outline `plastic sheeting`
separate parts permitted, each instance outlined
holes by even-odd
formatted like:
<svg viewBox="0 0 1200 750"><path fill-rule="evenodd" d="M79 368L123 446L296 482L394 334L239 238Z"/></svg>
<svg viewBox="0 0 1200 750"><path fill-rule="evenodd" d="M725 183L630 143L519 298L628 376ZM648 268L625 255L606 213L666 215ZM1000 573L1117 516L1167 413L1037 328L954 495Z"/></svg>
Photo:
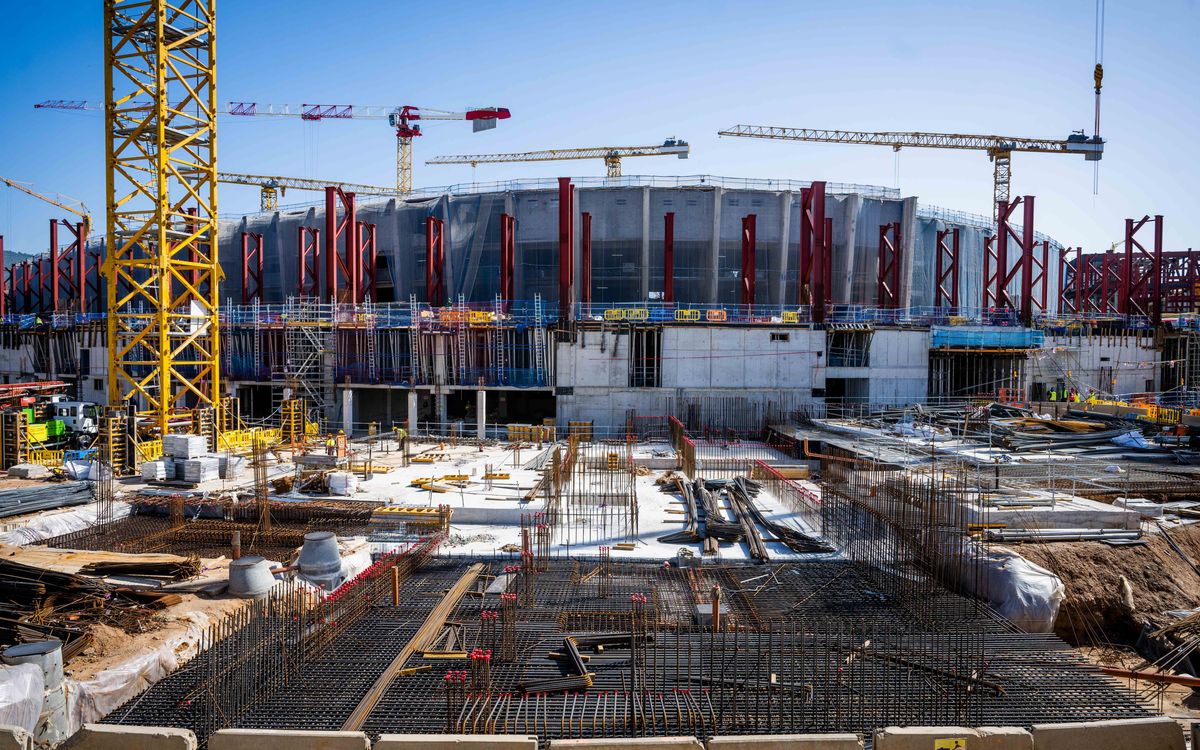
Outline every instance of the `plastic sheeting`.
<svg viewBox="0 0 1200 750"><path fill-rule="evenodd" d="M1056 618L1065 594L1064 584L1057 575L1027 560L1011 550L992 548L980 554L984 589L983 593L992 609L1026 631L1036 633L1053 633Z"/></svg>
<svg viewBox="0 0 1200 750"><path fill-rule="evenodd" d="M178 668L182 663L195 654L200 637L208 623L208 618L201 613L188 613L189 623L183 631L162 642L153 650L130 659L119 665L100 672L88 680L66 679L67 708L71 734L77 732L83 724L96 722L113 710L142 692Z"/></svg>
<svg viewBox="0 0 1200 750"><path fill-rule="evenodd" d="M330 494L338 496L351 496L357 491L358 485L358 479L355 474L348 472L331 472L328 476L327 480Z"/></svg>
<svg viewBox="0 0 1200 750"><path fill-rule="evenodd" d="M0 534L0 543L18 546L24 546L37 543L44 540L93 526L98 522L98 505L93 503L78 508L58 513L49 513L37 516L27 521L23 526ZM126 518L130 513L130 504L120 501L113 501L113 519Z"/></svg>
<svg viewBox="0 0 1200 750"><path fill-rule="evenodd" d="M32 734L36 729L43 705L45 686L42 669L38 665L29 663L6 666L0 666L0 725L19 726Z"/></svg>

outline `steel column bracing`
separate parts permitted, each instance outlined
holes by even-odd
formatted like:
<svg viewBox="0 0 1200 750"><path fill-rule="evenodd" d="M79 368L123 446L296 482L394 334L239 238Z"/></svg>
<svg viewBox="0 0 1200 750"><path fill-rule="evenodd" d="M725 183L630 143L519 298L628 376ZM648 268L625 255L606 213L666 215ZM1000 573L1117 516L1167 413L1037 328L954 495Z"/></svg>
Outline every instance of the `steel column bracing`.
<svg viewBox="0 0 1200 750"><path fill-rule="evenodd" d="M664 216L663 254L664 262L664 278L663 301L669 303L674 302L674 220L675 216L674 212L666 212Z"/></svg>
<svg viewBox="0 0 1200 750"><path fill-rule="evenodd" d="M1119 312L1125 315L1141 315L1149 317L1152 325L1161 325L1162 313L1162 215L1153 216L1153 246L1149 251L1135 236L1152 218L1148 215L1136 221L1127 218L1125 225L1124 258L1121 274L1121 291L1118 307Z"/></svg>
<svg viewBox="0 0 1200 750"><path fill-rule="evenodd" d="M1034 196L1025 196L1011 201L1003 201L998 204L997 211L998 230L994 243L994 252L989 252L985 240L985 271L983 307L988 308L1019 309L1022 321L1026 326L1032 322L1032 293L1034 229ZM1018 206L1023 206L1023 221L1022 234L1018 236L1010 221L1013 213ZM1009 286L1020 273L1020 306L1016 304L1009 292ZM1010 263L1008 250L1010 237L1022 253L1015 263Z"/></svg>
<svg viewBox="0 0 1200 750"><path fill-rule="evenodd" d="M1084 280L1081 247L1075 247L1075 258L1072 262L1068 257L1071 252L1071 248L1060 248L1058 263L1057 302L1057 314L1079 314L1081 307Z"/></svg>
<svg viewBox="0 0 1200 750"><path fill-rule="evenodd" d="M302 298L306 297L316 299L320 297L321 289L320 281L321 265L321 247L320 238L321 230L316 227L299 226L297 234L298 276L297 295Z"/></svg>
<svg viewBox="0 0 1200 750"><path fill-rule="evenodd" d="M573 205L574 189L569 177L559 177L558 181L559 187L559 216L558 227L559 249L559 295L560 319L564 320L569 319L573 303L574 279L573 271L574 235L574 209Z"/></svg>
<svg viewBox="0 0 1200 750"><path fill-rule="evenodd" d="M880 225L879 233L877 283L877 304L882 308L894 309L900 306L900 277L902 246L902 230L899 222Z"/></svg>
<svg viewBox="0 0 1200 750"><path fill-rule="evenodd" d="M215 45L215 0L105 0L105 70L107 257L105 264L108 295L109 404L133 403L161 433L166 433L173 414L187 408L215 405L221 394L217 324L219 267L215 252L217 227Z"/></svg>
<svg viewBox="0 0 1200 750"><path fill-rule="evenodd" d="M800 217L801 221L799 245L799 290L798 305L811 305L813 322L823 323L825 318L825 307L829 299L829 286L826 280L831 276L827 266L831 265L830 240L831 223L825 220L825 181L814 181L809 188L801 188Z"/></svg>
<svg viewBox="0 0 1200 750"><path fill-rule="evenodd" d="M592 244L591 229L592 217L589 212L582 212L581 217L581 268L580 291L580 302L584 304L591 304L592 268Z"/></svg>
<svg viewBox="0 0 1200 750"><path fill-rule="evenodd" d="M957 308L959 304L960 236L960 228L938 230L936 234L935 267L935 306ZM950 243L945 242L949 236Z"/></svg>
<svg viewBox="0 0 1200 750"><path fill-rule="evenodd" d="M376 224L360 221L356 225L358 253L355 258L359 269L359 287L360 301L378 302L377 285L377 263Z"/></svg>
<svg viewBox="0 0 1200 750"><path fill-rule="evenodd" d="M444 274L445 253L444 246L444 224L442 220L429 215L426 219L426 281L427 301L430 306L439 307L446 304L446 292Z"/></svg>
<svg viewBox="0 0 1200 750"><path fill-rule="evenodd" d="M506 313L515 295L515 216L503 212L501 216L500 281L500 293Z"/></svg>
<svg viewBox="0 0 1200 750"><path fill-rule="evenodd" d="M259 233L243 232L241 234L242 294L242 304L250 304L251 300L265 301L263 293L264 269L263 235Z"/></svg>
<svg viewBox="0 0 1200 750"><path fill-rule="evenodd" d="M1032 261L1033 271L1030 285L1032 293L1037 299L1042 312L1048 311L1048 278L1049 256L1049 240L1044 240L1040 244L1041 252L1040 259L1036 252L1030 254ZM1034 244L1036 251L1037 243Z"/></svg>
<svg viewBox="0 0 1200 750"><path fill-rule="evenodd" d="M742 218L741 239L741 256L740 305L755 305L756 279L755 261L756 249L756 214L750 214Z"/></svg>
<svg viewBox="0 0 1200 750"><path fill-rule="evenodd" d="M360 269L361 261L357 226L355 192L346 192L335 186L327 186L325 208L325 301L333 301L355 303L362 301L360 282L361 276ZM338 239L342 239L343 255L338 254ZM341 217L337 217L337 207L340 202L343 212ZM339 294L339 280L346 286Z"/></svg>

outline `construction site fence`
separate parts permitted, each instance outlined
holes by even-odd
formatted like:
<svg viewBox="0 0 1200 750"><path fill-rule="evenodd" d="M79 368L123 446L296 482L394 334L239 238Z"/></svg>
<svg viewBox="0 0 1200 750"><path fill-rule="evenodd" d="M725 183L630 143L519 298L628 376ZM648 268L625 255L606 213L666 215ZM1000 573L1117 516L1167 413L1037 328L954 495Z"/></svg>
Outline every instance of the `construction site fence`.
<svg viewBox="0 0 1200 750"><path fill-rule="evenodd" d="M540 305L534 300L493 300L437 306L424 302L348 303L322 302L305 298L291 298L287 302L238 305L228 302L220 308L220 322L225 325L248 326L295 324L325 324L349 327L408 328L415 322L422 327L473 325L486 326L499 324L512 325L546 325L557 321L557 315L550 305Z"/></svg>

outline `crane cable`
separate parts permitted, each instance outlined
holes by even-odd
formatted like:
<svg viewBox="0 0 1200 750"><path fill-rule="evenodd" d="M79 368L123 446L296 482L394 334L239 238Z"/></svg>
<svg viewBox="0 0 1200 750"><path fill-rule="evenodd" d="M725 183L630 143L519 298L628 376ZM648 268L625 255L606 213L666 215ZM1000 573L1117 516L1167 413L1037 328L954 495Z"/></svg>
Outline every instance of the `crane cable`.
<svg viewBox="0 0 1200 750"><path fill-rule="evenodd" d="M1096 0L1096 18L1094 38L1094 75L1095 106L1094 137L1100 138L1100 107L1103 72L1104 34L1105 0ZM1094 162L1093 195L1098 195L1099 185L1099 162Z"/></svg>

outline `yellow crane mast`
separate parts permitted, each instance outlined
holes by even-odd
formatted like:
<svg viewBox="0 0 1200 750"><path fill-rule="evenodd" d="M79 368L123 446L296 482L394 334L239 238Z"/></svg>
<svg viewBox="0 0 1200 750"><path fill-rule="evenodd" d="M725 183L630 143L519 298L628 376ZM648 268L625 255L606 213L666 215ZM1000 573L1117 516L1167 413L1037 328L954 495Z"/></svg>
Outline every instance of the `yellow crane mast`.
<svg viewBox="0 0 1200 750"><path fill-rule="evenodd" d="M218 313L217 209L215 51L215 0L105 0L105 75L107 255L104 264L108 301L107 332L110 406L132 403L161 435L169 431L172 418L192 408L214 406L220 397Z"/></svg>

